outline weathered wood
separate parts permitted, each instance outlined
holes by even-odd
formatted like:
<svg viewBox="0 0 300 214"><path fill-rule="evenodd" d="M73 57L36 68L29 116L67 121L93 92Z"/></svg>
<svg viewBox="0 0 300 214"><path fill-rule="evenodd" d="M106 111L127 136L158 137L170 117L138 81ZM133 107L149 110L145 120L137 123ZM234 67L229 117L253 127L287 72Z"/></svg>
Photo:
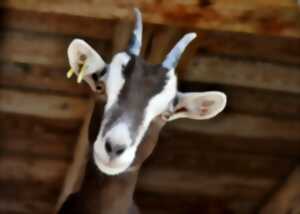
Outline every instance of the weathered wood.
<svg viewBox="0 0 300 214"><path fill-rule="evenodd" d="M257 178L257 177L249 179L248 177L237 176L230 174L223 174L195 173L195 172L173 169L172 170L165 168L157 169L145 168L141 174L139 181L139 189L145 191L174 194L178 194L207 195L207 196L225 198L234 195L238 195L242 199L248 199L248 200L260 198L262 197L273 188L277 181L269 178Z"/></svg>
<svg viewBox="0 0 300 214"><path fill-rule="evenodd" d="M168 53L177 41L176 41L180 34L179 33L175 28L166 28L164 29L160 29L156 32L154 33L150 48L149 55L147 58L150 63L158 64L163 62L163 61Z"/></svg>
<svg viewBox="0 0 300 214"><path fill-rule="evenodd" d="M77 138L76 134L77 132L77 128L67 128L60 126L58 127L54 126L40 118L38 119L29 116L13 115L9 115L1 113L0 116L0 136L1 142L0 147L0 151L4 154L8 155L29 156L37 158L47 158L59 160L70 160L72 156L73 152L74 143ZM55 121L56 123L59 121Z"/></svg>
<svg viewBox="0 0 300 214"><path fill-rule="evenodd" d="M193 43L193 48L198 47L198 50L201 55L205 54L214 55L224 55L243 58L260 61L269 61L292 64L300 65L300 51L298 47L300 46L300 40L293 38L281 38L269 36L264 36L262 35L258 36L250 34L231 32L209 31L198 31L198 37Z"/></svg>
<svg viewBox="0 0 300 214"><path fill-rule="evenodd" d="M155 159L159 160L161 158L162 162L166 158L162 153L171 153L170 155L175 159L176 155L181 156L180 151L184 155L191 153L191 155L199 153L202 158L208 157L211 155L215 155L219 156L219 154L214 154L214 152L227 153L232 154L232 160L238 157L241 152L245 157L245 161L248 161L246 157L251 154L261 156L267 156L269 161L274 157L284 158L288 159L291 158L295 159L299 157L300 153L300 145L298 140L294 141L290 141L279 139L273 139L241 137L226 135L210 135L202 133L190 132L168 128L161 133L160 139L162 143L158 145L157 153L161 153L161 157ZM244 170L247 166L242 166L236 170ZM228 168L233 167L235 163L229 163ZM283 169L288 169L290 168L283 164ZM224 157L222 153L219 158ZM219 163L223 163L221 159ZM263 173L264 169L259 173ZM156 152L153 156L156 157ZM263 161L269 162L265 160L259 160ZM169 160L172 160L171 156Z"/></svg>
<svg viewBox="0 0 300 214"><path fill-rule="evenodd" d="M59 185L62 183L67 167L67 162L61 160L39 159L33 157L23 156L22 157L10 155L1 155L0 160L0 180L4 182L21 182L30 181L39 183L45 185Z"/></svg>
<svg viewBox="0 0 300 214"><path fill-rule="evenodd" d="M255 152L254 148L242 151L234 151L234 143L230 142L231 138L225 138L223 142L211 142L215 146L210 146L209 138L206 138L201 135L192 135L190 136L197 139L192 139L188 136L192 133L185 133L186 140L183 139L184 133L183 131L181 135L173 132L166 133L162 133L159 143L149 162L149 166L158 168L162 167L171 168L176 166L176 170L187 170L212 173L225 173L229 172L250 177L284 177L294 166L294 164L290 157L272 154L265 152ZM251 146L249 140L244 147ZM272 145L269 145L269 149L272 150ZM255 140L251 141L255 144ZM228 148L225 147L228 143ZM299 150L296 152L299 154ZM276 164L276 170L274 167Z"/></svg>
<svg viewBox="0 0 300 214"><path fill-rule="evenodd" d="M0 59L15 62L33 64L48 65L56 67L68 67L68 64L66 56L67 48L69 44L74 37L62 36L44 33L38 33L22 31L13 30L11 31L5 31L0 34ZM110 43L108 42L103 43L99 40L94 40L86 39L97 51L105 56L108 56Z"/></svg>
<svg viewBox="0 0 300 214"><path fill-rule="evenodd" d="M281 185L278 191L273 195L272 196L262 208L259 213L262 214L270 214L268 213L277 214L295 214L299 213L300 209L299 200L300 202L300 168L298 165L291 173L287 178L285 182Z"/></svg>
<svg viewBox="0 0 300 214"><path fill-rule="evenodd" d="M31 115L40 117L56 119L62 119L69 120L67 119L76 120L81 120L86 113L87 103L85 99L71 97L58 95L53 95L37 93L29 92L23 92L14 90L0 89L0 101L1 99L0 107L0 111L10 113L14 113Z"/></svg>
<svg viewBox="0 0 300 214"><path fill-rule="evenodd" d="M45 13L30 11L7 9L2 8L0 11L0 27L22 30L39 32L50 33L55 33L73 36L85 37L89 37L97 39L110 40L113 32L115 21L111 20L95 19L97 18L72 16L65 14Z"/></svg>
<svg viewBox="0 0 300 214"><path fill-rule="evenodd" d="M132 34L133 28L133 24L131 23L127 20L119 20L116 25L115 28L113 35L112 44L112 54L116 54L117 52L121 52L126 51Z"/></svg>
<svg viewBox="0 0 300 214"><path fill-rule="evenodd" d="M90 90L86 84L77 84L76 81L71 81L66 78L67 67L57 67L45 66L33 64L18 63L14 63L0 62L0 86L5 87L20 89L27 89L43 91L49 92L53 92L66 95L79 95L77 96L87 95Z"/></svg>
<svg viewBox="0 0 300 214"><path fill-rule="evenodd" d="M30 214L34 213L45 214L50 214L53 209L58 192L58 186L56 187L51 186L47 185L42 185L36 182L27 181L22 183L8 182L0 182L0 186L1 190L0 195L0 212L7 214Z"/></svg>
<svg viewBox="0 0 300 214"><path fill-rule="evenodd" d="M257 205L259 204L259 200L251 200L235 198L217 198L205 196L197 196L185 195L185 196L174 194L165 194L149 192L138 192L136 198L137 204L145 214L161 214L170 213L179 214L194 213L217 214L236 214L234 213L243 214L253 214Z"/></svg>
<svg viewBox="0 0 300 214"><path fill-rule="evenodd" d="M199 28L214 29L230 31L286 36L299 37L300 33L298 21L299 13L298 6L296 1L290 2L286 5L278 2L272 3L270 1L266 4L261 1L228 1L224 0L215 2L189 1L184 3L175 1L173 2L163 2L159 4L155 0L144 2L137 1L135 5L143 9L144 19L147 22L162 24L166 24L190 26ZM1 1L1 6L16 9L32 10L42 12L51 12L92 17L105 18L109 19L114 18L124 19L131 15L132 11L127 9L132 8L132 3L128 3L110 0L89 2L85 1L79 1L71 2L64 0L58 2L48 1L41 2L36 0L27 1L26 4L17 0Z"/></svg>
<svg viewBox="0 0 300 214"><path fill-rule="evenodd" d="M234 85L257 88L296 93L300 93L300 66L287 66L263 62L254 62L242 60L238 60L231 58L196 56L190 63L184 75L182 75L183 80L196 82L199 81L213 83L218 83L230 85Z"/></svg>
<svg viewBox="0 0 300 214"><path fill-rule="evenodd" d="M248 115L230 113L226 114L225 113L212 120L202 121L184 120L176 121L176 123L171 123L170 126L175 127L184 131L188 131L192 132L213 134L220 135L226 135L257 138L273 139L275 138L283 140L300 140L300 134L298 130L300 130L300 122L298 121L279 119L275 119L264 117L255 117Z"/></svg>

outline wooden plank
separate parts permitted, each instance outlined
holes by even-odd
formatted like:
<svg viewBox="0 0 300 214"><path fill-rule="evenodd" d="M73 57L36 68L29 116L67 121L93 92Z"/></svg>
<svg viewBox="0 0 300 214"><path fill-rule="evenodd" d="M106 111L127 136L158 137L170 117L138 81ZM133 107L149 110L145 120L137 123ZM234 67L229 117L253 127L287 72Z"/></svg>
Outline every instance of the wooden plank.
<svg viewBox="0 0 300 214"><path fill-rule="evenodd" d="M163 161L165 156L162 154L170 151L170 161L174 156L174 160L178 154L178 157L184 156L189 153L193 156L193 154L198 154L203 158L207 158L208 160L209 155L215 155L220 156L220 160L218 162L222 163L222 161L227 162L221 157L228 157L228 160L236 158L241 154L245 155L245 162L248 162L251 166L247 167L243 166L236 169L241 171L252 168L251 161L247 159L248 155L266 156L268 160L257 160L257 162L261 161L272 163L272 158L284 158L288 159L292 158L294 159L299 157L300 149L299 141L290 141L279 139L272 139L241 137L226 135L212 135L201 133L195 133L179 130L177 129L165 128L160 137L160 141L163 142L158 145L157 156L161 153L161 161ZM228 169L240 163L230 163L230 160L228 163ZM289 170L289 168L285 164L286 162L282 160L283 168ZM216 152L225 153L228 155L220 154L214 154ZM262 173L267 170L263 168L260 173ZM245 163L242 160L240 164ZM206 163L208 167L210 162ZM257 166L262 166L262 164L258 164ZM283 172L288 173L288 170ZM158 157L155 159L160 160ZM257 167L254 171L258 170ZM156 152L154 156L156 158Z"/></svg>
<svg viewBox="0 0 300 214"><path fill-rule="evenodd" d="M257 177L249 179L248 177L237 176L230 174L219 174L197 173L189 171L163 168L157 169L145 168L141 174L138 184L138 188L143 191L157 192L160 193L177 194L206 195L206 196L223 198L237 196L243 199L251 200L261 198L274 187L277 181L273 179L261 178L257 178Z"/></svg>
<svg viewBox="0 0 300 214"><path fill-rule="evenodd" d="M45 185L59 185L62 183L65 172L67 168L67 161L44 159L39 159L32 157L27 157L23 156L23 157L8 155L1 155L0 160L0 180L4 182L19 182L30 181L39 183Z"/></svg>
<svg viewBox="0 0 300 214"><path fill-rule="evenodd" d="M300 65L300 52L298 47L300 46L300 40L293 38L282 38L270 36L249 34L233 32L209 31L198 31L198 37L192 44L193 48L199 47L198 48L200 55L208 54L209 55L219 55L221 56L226 55L234 57L239 57L253 60L264 61L270 61L283 63L288 64L293 64Z"/></svg>
<svg viewBox="0 0 300 214"><path fill-rule="evenodd" d="M180 35L177 29L168 27L170 28L161 28L156 31L153 35L153 38L151 43L151 47L149 47L149 54L147 58L150 63L157 64L162 63L168 53L177 41Z"/></svg>
<svg viewBox="0 0 300 214"><path fill-rule="evenodd" d="M300 168L298 165L291 173L287 178L286 180L275 193L276 194L272 195L270 199L268 199L267 203L263 205L263 206L259 213L262 214L270 214L268 213L277 214L294 214L299 213L300 209L299 201L300 199Z"/></svg>
<svg viewBox="0 0 300 214"><path fill-rule="evenodd" d="M77 84L76 81L71 81L66 78L66 74L67 68L63 67L43 66L43 65L20 63L16 63L0 62L0 86L5 87L17 89L26 89L50 92L53 93L57 93L65 95L69 95L84 96L88 95L90 88L85 84Z"/></svg>
<svg viewBox="0 0 300 214"><path fill-rule="evenodd" d="M86 112L86 101L83 99L65 96L44 94L29 92L24 92L12 90L2 89L0 91L0 101L1 99L0 111L10 113L14 113L31 115L40 117L56 119L62 119L81 120Z"/></svg>
<svg viewBox="0 0 300 214"><path fill-rule="evenodd" d="M47 185L42 185L35 182L28 181L24 183L0 182L1 191L0 194L0 212L7 214L29 214L33 213L46 214L50 214L53 209L58 192L58 187L55 187Z"/></svg>
<svg viewBox="0 0 300 214"><path fill-rule="evenodd" d="M153 214L151 213L159 214L172 213L176 214L197 213L221 214L228 213L251 214L254 212L255 208L259 202L258 200L246 200L235 198L237 199L226 199L214 198L206 196L193 196L189 195L181 196L174 194L166 194L147 192L137 193L136 200L137 204L142 212L146 214Z"/></svg>
<svg viewBox="0 0 300 214"><path fill-rule="evenodd" d="M4 31L0 36L0 60L6 60L11 62L15 62L33 64L48 65L56 67L68 67L68 64L66 56L67 48L73 37L69 37L63 36L53 35L46 33L39 33L20 31L13 30L11 31ZM109 42L104 43L99 40L93 40L87 39L88 42L97 50L105 56L105 53L109 53Z"/></svg>
<svg viewBox="0 0 300 214"><path fill-rule="evenodd" d="M49 33L55 33L78 37L89 37L97 39L110 40L112 36L114 27L114 21L110 20L96 19L97 18L85 17L72 16L65 14L46 13L22 10L6 9L1 8L0 11L1 15L1 19L0 26L6 28L10 28L14 29L31 31ZM82 26L84 26L84 31L82 27Z"/></svg>
<svg viewBox="0 0 300 214"><path fill-rule="evenodd" d="M119 20L116 25L115 28L112 40L112 53L114 54L127 50L130 38L131 38L132 32L134 27L133 26L128 20Z"/></svg>
<svg viewBox="0 0 300 214"><path fill-rule="evenodd" d="M300 66L287 66L263 62L255 62L242 60L238 60L230 58L218 57L196 56L190 63L184 75L182 75L182 79L186 81L192 81L196 82L199 81L211 83L217 83L229 85L235 85L247 87L290 92L300 94Z"/></svg>
<svg viewBox="0 0 300 214"><path fill-rule="evenodd" d="M147 166L152 167L153 169L161 167L180 170L188 170L196 173L201 172L216 174L225 174L227 173L246 176L250 178L262 177L273 178L281 178L288 174L294 166L293 161L288 157L276 156L271 153L267 154L266 152L254 153L246 150L238 152L232 151L230 142L225 138L222 143L214 144L217 148L213 148L208 145L211 142L205 142L206 139L199 135L193 135L198 139L191 139L188 135L191 133L185 133L186 140L183 139L183 133L181 137L178 134L174 133L162 133L159 143ZM225 148L228 142L228 150L222 149L222 144ZM251 142L244 142L249 145ZM273 145L269 145L271 150L272 146Z"/></svg>
<svg viewBox="0 0 300 214"><path fill-rule="evenodd" d="M245 137L259 138L270 139L293 140L300 140L300 133L297 131L300 130L300 122L298 121L280 119L276 119L264 117L254 117L250 115L247 115L232 113L223 114L214 119L205 121L183 120L177 121L168 125L180 130L193 132L198 133L205 133L217 135L227 135Z"/></svg>
<svg viewBox="0 0 300 214"><path fill-rule="evenodd" d="M48 121L46 122L42 119L34 118L30 116L18 115L13 115L0 113L0 138L1 140L0 149L2 153L8 155L8 154L12 155L29 156L37 158L47 158L59 160L70 160L72 156L74 144L77 138L78 128L73 128L51 125ZM57 123L59 121L53 121Z"/></svg>
<svg viewBox="0 0 300 214"><path fill-rule="evenodd" d="M244 32L295 37L299 37L299 24L297 20L299 13L298 7L295 1L287 4L283 4L278 1L270 3L262 3L262 1L238 1L240 2L224 0L213 2L191 1L184 3L175 1L173 2L162 2L159 4L154 0L144 2L138 2L134 5L143 9L144 19L147 22L161 24L192 26L197 28L216 29L220 30ZM123 2L106 0L89 2L85 1L78 1L70 3L69 1L63 0L58 2L30 0L25 3L16 0L11 0L7 1L2 1L0 5L3 7L26 10L32 10L42 12L51 12L92 17L105 18L109 19L116 18L122 19L127 18L129 14L131 15L132 11L127 9L132 8L132 4Z"/></svg>

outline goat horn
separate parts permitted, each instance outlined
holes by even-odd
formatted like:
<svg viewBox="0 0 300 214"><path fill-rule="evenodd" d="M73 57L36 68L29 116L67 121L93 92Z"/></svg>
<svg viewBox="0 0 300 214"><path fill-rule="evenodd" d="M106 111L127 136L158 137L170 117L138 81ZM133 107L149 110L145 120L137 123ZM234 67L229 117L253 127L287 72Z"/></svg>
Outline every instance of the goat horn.
<svg viewBox="0 0 300 214"><path fill-rule="evenodd" d="M186 48L190 43L193 40L197 37L197 34L195 33L189 33L183 36L183 37L169 53L166 58L162 64L163 67L168 69L169 70L170 70L176 67L178 63L181 56Z"/></svg>
<svg viewBox="0 0 300 214"><path fill-rule="evenodd" d="M128 52L132 54L137 56L140 54L142 43L142 32L143 30L142 17L141 13L139 9L135 8L134 10L136 19L135 28L133 32L132 36L129 43Z"/></svg>

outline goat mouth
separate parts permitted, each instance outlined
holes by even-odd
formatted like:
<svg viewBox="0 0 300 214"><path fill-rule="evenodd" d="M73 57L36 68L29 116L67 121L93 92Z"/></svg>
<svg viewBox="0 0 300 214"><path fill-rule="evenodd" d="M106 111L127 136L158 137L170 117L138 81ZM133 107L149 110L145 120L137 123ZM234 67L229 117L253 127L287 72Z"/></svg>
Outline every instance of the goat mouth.
<svg viewBox="0 0 300 214"><path fill-rule="evenodd" d="M126 171L128 167L126 164L119 164L114 161L108 160L110 161L106 161L96 155L94 155L94 157L95 163L98 169L102 172L108 175L117 175L122 173Z"/></svg>

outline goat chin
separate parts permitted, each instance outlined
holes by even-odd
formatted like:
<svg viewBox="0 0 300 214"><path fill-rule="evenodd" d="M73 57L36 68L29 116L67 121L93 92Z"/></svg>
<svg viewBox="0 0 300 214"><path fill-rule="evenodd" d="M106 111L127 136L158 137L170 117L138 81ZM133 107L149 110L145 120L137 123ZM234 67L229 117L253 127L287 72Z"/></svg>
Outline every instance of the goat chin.
<svg viewBox="0 0 300 214"><path fill-rule="evenodd" d="M95 163L99 170L105 174L113 176L114 175L118 175L126 171L130 167L131 163L127 163L109 164L105 164L100 158L96 157L94 158L95 162Z"/></svg>

